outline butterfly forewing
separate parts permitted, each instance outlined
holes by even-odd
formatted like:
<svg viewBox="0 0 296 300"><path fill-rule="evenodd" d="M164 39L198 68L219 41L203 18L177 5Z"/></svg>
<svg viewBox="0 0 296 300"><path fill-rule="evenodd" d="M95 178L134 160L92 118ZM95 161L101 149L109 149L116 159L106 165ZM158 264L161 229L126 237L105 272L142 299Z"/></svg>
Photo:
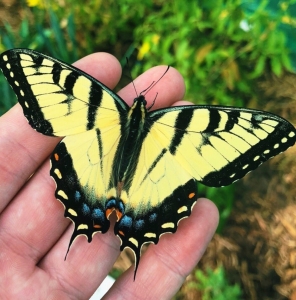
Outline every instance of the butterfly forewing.
<svg viewBox="0 0 296 300"><path fill-rule="evenodd" d="M101 83L80 70L48 56L25 49L15 49L2 54L0 59L2 71L15 92L22 107L25 115L32 127L43 134L57 136L65 136L79 133L99 127L107 127L114 124L118 125L125 122L125 115L128 108L125 102Z"/></svg>
<svg viewBox="0 0 296 300"><path fill-rule="evenodd" d="M151 119L155 120L155 126L162 136L168 135L176 142L170 144L171 151L180 167L186 170L190 175L206 185L216 187L226 186L241 178L250 171L255 169L262 163L272 157L284 151L295 143L296 132L294 126L284 119L272 114L261 111L237 108L208 106L187 106L183 107L176 107L158 111L151 113ZM162 146L167 147L167 140ZM160 143L166 139L160 139Z"/></svg>

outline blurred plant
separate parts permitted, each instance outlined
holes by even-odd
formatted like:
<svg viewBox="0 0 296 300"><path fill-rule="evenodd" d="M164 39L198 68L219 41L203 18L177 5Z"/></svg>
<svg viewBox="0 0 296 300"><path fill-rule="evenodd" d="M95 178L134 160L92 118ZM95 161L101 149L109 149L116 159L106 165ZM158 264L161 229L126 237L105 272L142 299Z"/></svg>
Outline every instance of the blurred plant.
<svg viewBox="0 0 296 300"><path fill-rule="evenodd" d="M46 13L41 9L35 8L32 10L36 12L34 19L35 19L34 26L30 25L29 18L27 15L21 22L18 30L13 29L8 23L4 23L4 29L0 30L1 40L0 50L3 51L12 48L30 48L61 59L69 63L78 60L76 36L75 38L76 31L72 13L61 23L55 13L51 9ZM49 25L47 25L47 20L48 18Z"/></svg>
<svg viewBox="0 0 296 300"><path fill-rule="evenodd" d="M238 284L232 285L228 283L224 269L221 265L214 270L209 269L205 272L200 270L196 270L195 275L197 282L193 282L189 283L189 287L194 288L202 292L202 300L229 300L227 299L236 300L242 299L242 292Z"/></svg>
<svg viewBox="0 0 296 300"><path fill-rule="evenodd" d="M50 10L46 13L43 9L33 8L35 22L34 26L30 25L28 14L21 22L18 29L13 29L10 24L4 22L4 28L1 28L0 33L0 52L13 48L28 48L36 50L70 63L78 59L78 51L76 40L76 31L74 23L73 15L69 15L67 19L64 19L64 23L60 23L55 13ZM2 75L0 78L0 92L3 97L0 101L0 115L1 115L16 103L16 97ZM47 17L49 21L49 25L46 25L46 21ZM31 0L31 5L34 3Z"/></svg>
<svg viewBox="0 0 296 300"><path fill-rule="evenodd" d="M157 64L161 63L174 66L184 76L187 89L186 98L200 104L213 104L243 106L250 105L250 101L257 98L256 90L256 80L266 72L271 72L278 76L282 74L283 70L292 70L289 52L286 46L287 41L284 33L279 26L288 18L295 21L288 13L287 2L285 6L279 5L276 14L270 12L267 8L268 0L258 1L257 9L246 13L246 8L253 3L237 0L219 0L197 1L193 0L184 2L178 1L159 1L162 8L145 18L142 25L138 26L135 31L136 42L142 45L139 50L138 57L139 63L136 67L135 73L139 73ZM293 25L295 31L295 23L289 22Z"/></svg>
<svg viewBox="0 0 296 300"><path fill-rule="evenodd" d="M205 196L206 197L213 200L215 203L219 211L220 218L219 220L219 224L217 229L217 233L222 233L224 227L233 208L234 203L235 199L235 183L233 184L225 187L217 188L212 188L205 186L201 184L198 184L198 191L199 197Z"/></svg>

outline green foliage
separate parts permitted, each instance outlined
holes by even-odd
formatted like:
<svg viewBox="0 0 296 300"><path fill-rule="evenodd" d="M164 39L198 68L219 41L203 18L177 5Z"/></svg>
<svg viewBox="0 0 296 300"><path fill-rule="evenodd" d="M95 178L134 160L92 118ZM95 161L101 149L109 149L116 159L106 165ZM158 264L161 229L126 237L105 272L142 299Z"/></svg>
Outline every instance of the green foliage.
<svg viewBox="0 0 296 300"><path fill-rule="evenodd" d="M249 101L257 97L255 85L258 78L269 70L279 77L284 69L291 70L291 64L284 33L279 26L288 15L286 6L279 6L276 14L271 13L267 8L268 0L261 1L254 11L247 13L245 7L252 4L238 0L178 1L161 1L161 9L145 18L142 26L137 27L135 33L136 40L141 46L138 57L142 63L137 65L136 72L139 73L159 63L171 65L178 69L185 79L187 90L187 98L199 104L212 104L242 106L248 105Z"/></svg>
<svg viewBox="0 0 296 300"><path fill-rule="evenodd" d="M235 199L234 194L235 196L235 184L230 185L225 187L217 188L213 188L207 187L199 183L198 188L198 192L200 196L202 195L210 199L214 200L215 203L219 211L220 216L219 223L217 230L217 233L222 233L224 227L232 210Z"/></svg>
<svg viewBox="0 0 296 300"><path fill-rule="evenodd" d="M150 0L146 0L139 2L134 0L116 1L115 0L105 1L89 0L86 5L85 0L63 0L59 4L51 3L43 6L43 10L53 10L59 19L63 21L65 17L71 15L75 16L74 21L76 29L76 38L78 42L79 51L81 56L97 51L107 51L122 59L122 63L125 64L125 57L135 50L133 43L133 33L136 27L140 24L147 14L153 13L154 3ZM40 2L46 2L38 0Z"/></svg>
<svg viewBox="0 0 296 300"><path fill-rule="evenodd" d="M190 286L202 292L202 300L226 300L230 299L233 300L237 300L242 299L242 292L238 284L230 285L227 280L224 269L222 265L214 270L208 269L205 273L200 270L195 271L195 276L197 280L197 283L191 283Z"/></svg>
<svg viewBox="0 0 296 300"><path fill-rule="evenodd" d="M61 24L56 14L51 9L47 12L36 8L32 8L35 13L34 18L35 22L34 26L30 25L29 18L28 16L21 21L18 29L12 29L9 23L4 23L4 27L0 31L1 42L0 47L0 53L11 48L28 48L36 50L60 59L66 62L72 63L78 59L78 55L76 39L76 32L73 15L71 13L64 21L65 26ZM16 97L3 76L0 76L0 91L2 98L0 101L0 116L16 103ZM48 26L46 20L49 20Z"/></svg>
<svg viewBox="0 0 296 300"><path fill-rule="evenodd" d="M0 116L10 109L16 102L16 97L14 93L10 87L7 83L4 77L5 76L0 76L0 93L1 97L0 102Z"/></svg>
<svg viewBox="0 0 296 300"><path fill-rule="evenodd" d="M34 26L31 25L29 21L29 17L25 17L21 22L18 30L12 28L8 23L4 23L4 28L0 32L2 42L0 48L1 51L12 48L30 48L61 59L69 63L78 59L76 37L76 31L74 23L73 15L71 14L62 22L66 25L62 25L56 15L52 10L46 12L37 8L32 9L37 13L34 16ZM49 23L47 25L47 19Z"/></svg>

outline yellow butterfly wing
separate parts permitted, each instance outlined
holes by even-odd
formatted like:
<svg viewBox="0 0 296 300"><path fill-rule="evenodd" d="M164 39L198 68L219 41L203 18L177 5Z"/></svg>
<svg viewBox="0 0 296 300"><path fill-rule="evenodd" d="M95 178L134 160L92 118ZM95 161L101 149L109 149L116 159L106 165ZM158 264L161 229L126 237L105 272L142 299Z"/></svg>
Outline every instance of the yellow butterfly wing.
<svg viewBox="0 0 296 300"><path fill-rule="evenodd" d="M132 249L138 259L141 246L145 243L150 242L157 243L161 234L168 232L175 232L179 221L183 218L189 216L197 198L196 182L198 181L209 186L219 187L228 185L242 177L265 161L292 146L295 142L296 133L295 129L290 123L278 116L261 111L228 107L210 106L180 106L160 110L148 113L144 129L145 133L137 161L137 165L130 184L126 192L126 198L122 198L125 209L125 216L115 225L115 232L122 240L121 249L128 247Z"/></svg>
<svg viewBox="0 0 296 300"><path fill-rule="evenodd" d="M1 54L1 67L3 72L17 96L26 117L32 127L43 134L53 136L66 136L79 133L96 128L118 124L125 121L120 119L120 112L126 112L129 108L123 100L101 83L82 71L58 60L28 49L14 49Z"/></svg>

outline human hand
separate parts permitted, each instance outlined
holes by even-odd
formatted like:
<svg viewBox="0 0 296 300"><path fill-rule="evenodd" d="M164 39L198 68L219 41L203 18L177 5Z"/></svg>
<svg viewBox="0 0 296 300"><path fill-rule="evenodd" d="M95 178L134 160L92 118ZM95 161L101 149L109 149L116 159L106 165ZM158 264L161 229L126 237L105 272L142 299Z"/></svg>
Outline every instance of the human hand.
<svg viewBox="0 0 296 300"><path fill-rule="evenodd" d="M71 247L66 262L64 258L73 229L70 221L63 216L64 212L63 206L54 197L55 184L49 175L49 156L60 139L41 135L31 128L23 115L21 108L18 104L0 118L0 254L0 291L1 299L88 299L106 276L112 267L119 253L119 239L112 233L112 228L105 234L96 234L90 245L84 237L78 237ZM216 207L207 199L200 199L195 206L190 217L180 222L176 234L164 234L157 245L151 245L141 259L135 282L133 280L134 267L129 268L115 283L105 297L110 300L119 297L131 299L170 299L178 290L184 280L200 259L217 226L218 215ZM121 75L120 65L113 57L105 53L95 53L77 62L75 66L90 74L111 88L115 86ZM158 96L152 109L169 106L183 98L185 88L183 79L175 69L171 68L157 85ZM152 78L160 78L166 67L157 67L149 70L134 81L137 90L142 91L150 85ZM118 93L130 106L136 96L133 86L130 84ZM156 94L150 91L146 97L148 103L152 103Z"/></svg>

